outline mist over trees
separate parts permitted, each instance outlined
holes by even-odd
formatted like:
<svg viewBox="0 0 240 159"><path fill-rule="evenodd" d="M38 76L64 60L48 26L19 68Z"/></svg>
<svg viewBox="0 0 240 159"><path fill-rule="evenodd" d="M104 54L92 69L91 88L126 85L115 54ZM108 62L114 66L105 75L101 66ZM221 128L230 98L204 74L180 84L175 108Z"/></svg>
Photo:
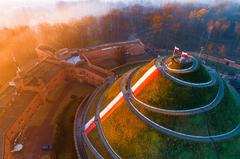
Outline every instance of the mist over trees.
<svg viewBox="0 0 240 159"><path fill-rule="evenodd" d="M66 23L57 23L53 24L43 23L35 27L21 26L14 28L5 28L0 31L0 69L12 66L11 56L13 53L21 66L36 57L34 48L40 43L45 44L58 49L63 48L81 48L111 42L122 41L136 38L140 38L145 44L159 48L172 49L175 45L186 51L200 51L201 46L205 47L205 50L214 55L218 55L230 57L239 57L240 47L240 5L232 3L225 3L210 7L206 5L186 4L170 3L161 8L155 7L149 7L137 5L127 7L120 9L113 9L107 14L100 17L89 16L81 19L76 19Z"/></svg>
<svg viewBox="0 0 240 159"><path fill-rule="evenodd" d="M67 47L85 47L102 43L128 40L134 38L139 38L147 44L153 45L154 47L171 49L176 45L186 50L199 51L201 46L205 47L209 52L222 55L224 51L224 56L232 56L237 55L240 50L239 40L240 34L240 8L239 4L221 4L216 6L210 7L203 5L181 5L177 3L172 3L160 8L145 7L138 5L121 9L114 9L107 14L98 18L94 17L86 17L79 20L75 20L68 23L61 23L52 25L48 24L40 24L37 29L38 32L41 38L37 37L38 41L58 48Z"/></svg>

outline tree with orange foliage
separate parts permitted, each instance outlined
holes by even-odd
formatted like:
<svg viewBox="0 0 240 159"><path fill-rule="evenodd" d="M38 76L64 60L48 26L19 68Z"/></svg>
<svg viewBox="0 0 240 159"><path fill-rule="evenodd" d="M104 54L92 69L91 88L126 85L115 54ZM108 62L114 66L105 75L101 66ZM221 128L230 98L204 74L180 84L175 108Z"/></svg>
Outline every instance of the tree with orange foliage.
<svg viewBox="0 0 240 159"><path fill-rule="evenodd" d="M201 18L205 16L208 12L208 10L204 8L203 8L199 10L194 10L190 11L189 16L189 18L196 18L194 17L198 18Z"/></svg>
<svg viewBox="0 0 240 159"><path fill-rule="evenodd" d="M162 20L161 22L162 17L158 14L154 14L156 15L153 15L152 20L152 28L154 31L158 31L161 30L162 24Z"/></svg>
<svg viewBox="0 0 240 159"><path fill-rule="evenodd" d="M208 12L208 10L204 8L203 8L197 11L197 13L198 17L202 17L205 16Z"/></svg>
<svg viewBox="0 0 240 159"><path fill-rule="evenodd" d="M100 18L100 22L101 30L100 28L101 35L104 40L105 41L109 42L118 41L122 41L127 39L132 31L132 30L131 24L128 18L121 9L114 9L106 15Z"/></svg>

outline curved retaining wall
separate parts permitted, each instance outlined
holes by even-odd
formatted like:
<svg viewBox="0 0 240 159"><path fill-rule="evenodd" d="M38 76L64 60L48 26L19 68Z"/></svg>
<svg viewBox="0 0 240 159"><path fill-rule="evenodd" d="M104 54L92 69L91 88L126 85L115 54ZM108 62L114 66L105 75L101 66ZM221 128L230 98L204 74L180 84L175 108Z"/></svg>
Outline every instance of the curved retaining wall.
<svg viewBox="0 0 240 159"><path fill-rule="evenodd" d="M81 134L81 130L78 129L79 125L76 124L78 124L77 120L80 118L80 114L81 108L85 102L86 102L89 97L90 96L86 96L83 100L79 105L75 114L74 122L73 133L74 141L75 149L77 153L78 158L81 159L82 159L79 151L79 147L81 143L78 142L77 137L78 135L76 134Z"/></svg>

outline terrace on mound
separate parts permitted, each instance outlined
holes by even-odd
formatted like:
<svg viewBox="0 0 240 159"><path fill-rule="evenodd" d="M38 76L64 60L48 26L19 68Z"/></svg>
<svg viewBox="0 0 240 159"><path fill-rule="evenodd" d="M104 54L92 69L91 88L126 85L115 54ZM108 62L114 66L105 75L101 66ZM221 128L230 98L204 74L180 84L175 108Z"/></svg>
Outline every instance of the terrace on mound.
<svg viewBox="0 0 240 159"><path fill-rule="evenodd" d="M166 159L175 158L215 158L219 157L224 158L236 158L240 151L239 145L240 143L240 137L238 136L218 142L193 142L166 135L159 132L146 124L141 120L129 109L128 105L125 102L115 110L102 124L104 133L109 143L116 152L123 158L162 158ZM238 93L224 82L224 94L219 104L211 110L198 114L182 116L173 116L149 111L145 109L133 102L137 109L144 115L156 123L172 130L191 135L209 136L222 134L231 131L239 124L240 118L240 99ZM220 84L217 83L210 87L202 88L198 88L188 87L178 84L161 74L149 82L147 86L135 95L138 99L157 108L173 110L193 109L207 104L213 100L217 94ZM185 74L180 74L168 73L176 77L188 81L197 83L210 81L210 76L205 66L200 65L196 71ZM119 78L110 88L105 95L102 107L103 109L120 91L120 84L123 78ZM101 141L97 133L97 129L95 128L90 132L89 137L91 141L96 148L104 157L108 157L109 155L102 145ZM132 85L150 68L154 65L154 60L140 69L135 75L132 80ZM167 63L171 62L175 65L171 68L186 68L190 66L183 66L168 59Z"/></svg>

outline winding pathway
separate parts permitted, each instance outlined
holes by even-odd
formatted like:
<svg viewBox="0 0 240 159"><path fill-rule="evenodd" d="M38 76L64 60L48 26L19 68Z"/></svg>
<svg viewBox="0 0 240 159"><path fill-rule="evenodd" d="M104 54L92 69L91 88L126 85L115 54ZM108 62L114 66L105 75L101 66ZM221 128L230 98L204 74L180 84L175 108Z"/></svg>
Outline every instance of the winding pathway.
<svg viewBox="0 0 240 159"><path fill-rule="evenodd" d="M166 63L166 59L167 61L166 57L163 62L163 67L169 71L173 73L179 74L183 74L190 73L196 71L199 67L199 61L195 58L193 56L189 56L190 59L191 57L192 62L192 66L185 69L174 69L169 67Z"/></svg>
<svg viewBox="0 0 240 159"><path fill-rule="evenodd" d="M182 80L171 75L167 72L166 73L166 68L164 66L160 65L161 60L164 63L166 59L167 58L161 59L163 58L157 58L155 61L155 65L160 72L168 78L173 81L179 84L189 87L203 88L206 87L214 86L216 82L216 77L212 71L212 70L206 67L206 68L210 73L211 80L207 82L199 83L195 83Z"/></svg>
<svg viewBox="0 0 240 159"><path fill-rule="evenodd" d="M218 92L215 98L208 104L203 106L199 106L195 108L191 109L179 110L171 110L158 108L145 103L139 100L134 94L131 88L132 88L131 83L132 83L132 79L136 73L139 69L140 68L133 70L130 73L127 84L129 89L128 90L130 98L135 102L142 107L146 109L154 112L159 113L170 115L192 115L201 113L206 112L216 107L221 101L224 95L224 84L221 78L215 72L214 74L217 79L219 85L218 88Z"/></svg>
<svg viewBox="0 0 240 159"><path fill-rule="evenodd" d="M86 133L85 129L85 125L83 125L81 135L82 133L82 137L84 141L86 144L86 145L92 153L97 159L104 159L100 153L98 152L89 139ZM83 113L82 122L85 123L86 123L87 114L94 100L99 93L107 84L107 82L103 82L105 83L101 85L93 94L88 101L85 111L84 115Z"/></svg>
<svg viewBox="0 0 240 159"><path fill-rule="evenodd" d="M226 133L218 135L210 136L199 136L191 135L175 131L162 126L156 123L148 118L139 111L135 107L130 100L129 95L129 91L125 87L125 83L131 72L130 70L128 73L124 74L123 79L120 86L124 96L125 100L127 103L132 112L140 119L145 123L150 126L154 128L158 131L167 135L175 137L181 139L198 142L210 142L214 141L215 142L224 140L235 136L239 134L240 132L240 124L239 124L232 130Z"/></svg>
<svg viewBox="0 0 240 159"><path fill-rule="evenodd" d="M147 104L141 101L134 96L134 91L140 84L143 80L137 85L131 86L132 80L134 76L140 67L131 70L124 74L120 85L121 91L120 95L122 95L132 112L140 119L145 123L150 126L154 128L158 131L167 135L186 140L197 142L216 142L231 138L239 134L240 132L240 123L232 130L223 134L216 135L200 136L192 135L179 132L169 129L156 123L148 118L143 114L133 105L132 101L136 102L137 104L146 109L155 112L163 114L172 115L181 115L185 116L188 115L192 115L206 112L216 107L221 101L224 95L224 84L223 80L219 77L215 71L211 69L206 67L211 77L210 81L201 83L194 83L182 80L175 77L169 74L168 72L176 73L177 74L181 74L193 72L199 68L199 61L192 56L192 66L185 69L173 69L168 67L166 63L166 58L157 58L155 61L155 68L153 66L150 70L148 74L145 78L150 75L150 72L154 72L155 69L157 69L164 75L172 81L185 86L190 87L202 88L214 86L217 82L218 86L218 91L216 96L211 102L206 105L191 109L181 110L170 110L158 108ZM81 131L82 137L86 144L86 145L97 159L103 159L103 156L98 152L89 139L86 131L90 124L96 124L98 134L105 148L113 159L120 159L121 157L116 153L107 140L104 134L101 123L101 117L100 108L102 104L105 94L108 89L106 89L104 93L101 97L97 105L96 112L94 118L87 123L91 123L86 125L86 115L95 98L99 94L102 89L108 85L111 86L113 82L113 79L107 79L104 84L99 87L90 98L85 109L83 114L82 121L83 125Z"/></svg>
<svg viewBox="0 0 240 159"><path fill-rule="evenodd" d="M116 159L120 159L120 157L113 149L107 140L104 134L101 123L100 114L100 108L103 102L104 97L108 89L106 89L104 93L101 97L97 105L96 111L95 118L96 123L99 136L104 146L111 156L112 158ZM112 85L111 83L108 88Z"/></svg>

